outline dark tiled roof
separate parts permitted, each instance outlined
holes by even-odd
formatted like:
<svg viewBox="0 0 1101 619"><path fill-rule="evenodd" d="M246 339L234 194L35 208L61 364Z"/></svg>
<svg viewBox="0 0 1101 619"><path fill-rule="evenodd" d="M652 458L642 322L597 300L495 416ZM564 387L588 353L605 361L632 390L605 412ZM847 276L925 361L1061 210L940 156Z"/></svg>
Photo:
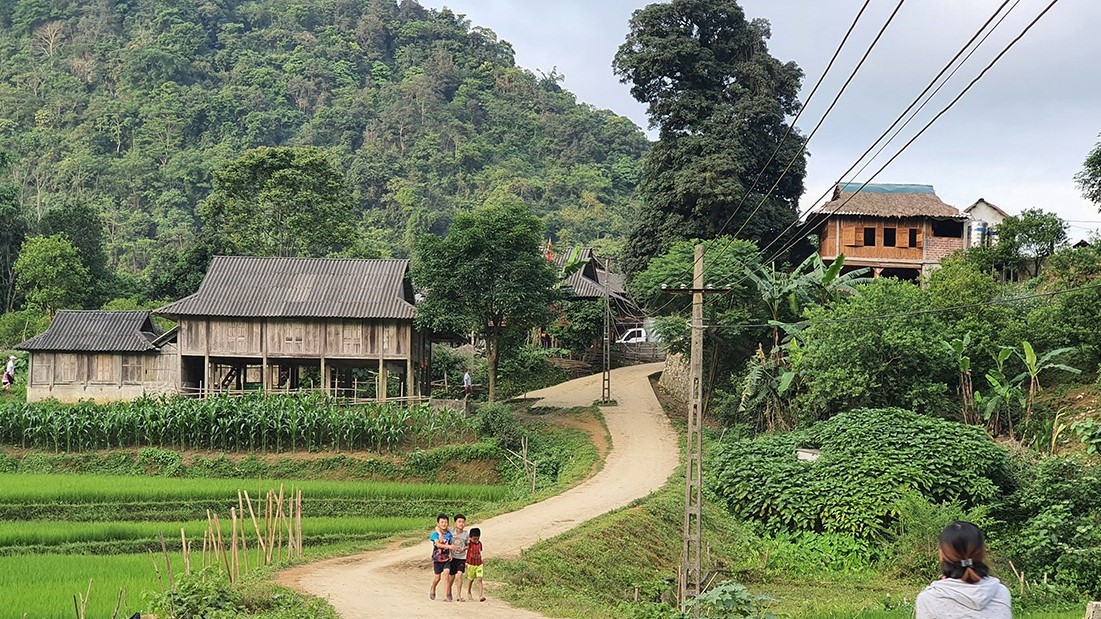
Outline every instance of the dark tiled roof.
<svg viewBox="0 0 1101 619"><path fill-rule="evenodd" d="M113 352L142 352L158 350L152 341L160 334L150 320L150 312L145 310L110 311L96 310L60 310L54 317L47 331L16 346L17 349L32 351Z"/></svg>
<svg viewBox="0 0 1101 619"><path fill-rule="evenodd" d="M216 256L196 293L158 309L156 313L171 317L182 316L272 317L391 319L412 319L414 314L411 291L405 284L410 261L402 259L384 260Z"/></svg>
<svg viewBox="0 0 1101 619"><path fill-rule="evenodd" d="M964 218L959 210L941 201L930 185L892 185L888 184L868 185L858 193L854 193L860 184L843 184L836 187L832 199L813 214L818 215L836 215L890 217L907 217Z"/></svg>
<svg viewBox="0 0 1101 619"><path fill-rule="evenodd" d="M604 266L590 247L576 247L569 250L556 254L554 262L559 268L563 268L569 264L584 262L586 266L570 274L565 283L571 290L569 297L576 299L591 298L601 298L605 295L604 284L608 284L608 292L611 296L625 300L625 292L622 276L604 271Z"/></svg>

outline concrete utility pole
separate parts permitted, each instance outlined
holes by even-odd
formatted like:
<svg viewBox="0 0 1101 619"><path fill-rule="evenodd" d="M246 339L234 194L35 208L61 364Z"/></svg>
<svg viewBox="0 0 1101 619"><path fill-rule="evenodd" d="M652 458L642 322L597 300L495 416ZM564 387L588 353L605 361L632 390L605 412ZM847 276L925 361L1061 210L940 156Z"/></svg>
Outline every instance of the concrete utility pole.
<svg viewBox="0 0 1101 619"><path fill-rule="evenodd" d="M703 245L695 245L692 293L691 349L690 356L691 400L688 412L688 422L686 442L686 458L685 511L680 594L681 604L699 594L702 580L701 549L701 499L702 439L701 427L703 396L703 308L704 278Z"/></svg>
<svg viewBox="0 0 1101 619"><path fill-rule="evenodd" d="M692 286L673 289L666 285L661 286L664 292L671 293L692 294L690 373L691 390L685 453L686 457L685 472L686 476L683 547L681 565L678 576L679 584L679 600L681 604L701 593L702 577L701 547L702 541L702 499L701 488L702 466L702 451L703 379L703 338L705 326L703 319L703 298L705 294L728 294L732 289L704 285L703 245L695 245Z"/></svg>
<svg viewBox="0 0 1101 619"><path fill-rule="evenodd" d="M606 280L603 287L604 299L604 327L603 350L603 363L602 392L601 401L606 403L611 401L610 390L610 347L612 331L611 330L611 317L609 291L608 285Z"/></svg>

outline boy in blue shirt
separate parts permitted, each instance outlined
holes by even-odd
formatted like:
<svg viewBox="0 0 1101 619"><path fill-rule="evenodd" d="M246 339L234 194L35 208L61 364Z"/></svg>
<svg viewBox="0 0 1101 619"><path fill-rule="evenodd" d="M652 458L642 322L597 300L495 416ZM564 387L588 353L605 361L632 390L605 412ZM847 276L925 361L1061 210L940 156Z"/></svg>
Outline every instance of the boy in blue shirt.
<svg viewBox="0 0 1101 619"><path fill-rule="evenodd" d="M439 514L437 518L437 524L429 538L433 546L432 554L434 578L432 582L429 596L433 601L436 597L436 588L442 578L450 581L450 570L452 542L452 535L448 529L449 519L446 514ZM450 595L445 601L451 601Z"/></svg>

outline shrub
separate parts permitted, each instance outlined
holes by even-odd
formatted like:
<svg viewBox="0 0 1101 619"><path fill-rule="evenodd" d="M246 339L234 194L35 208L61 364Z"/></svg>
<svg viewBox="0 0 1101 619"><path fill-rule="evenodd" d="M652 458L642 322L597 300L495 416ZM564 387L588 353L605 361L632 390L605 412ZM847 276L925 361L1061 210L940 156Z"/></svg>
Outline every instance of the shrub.
<svg viewBox="0 0 1101 619"><path fill-rule="evenodd" d="M235 616L231 614L223 614L222 611L237 612L237 596L225 579L218 566L209 566L201 571L190 574L182 574L177 577L175 587L160 594L154 593L149 595L148 600L153 611L157 616L167 619L211 619Z"/></svg>
<svg viewBox="0 0 1101 619"><path fill-rule="evenodd" d="M482 407L477 414L477 430L480 435L492 437L501 448L516 450L520 449L524 431L514 412L506 404L494 403Z"/></svg>
<svg viewBox="0 0 1101 619"><path fill-rule="evenodd" d="M1101 512L1096 507L1101 504L1101 471L1076 460L1051 457L1042 461L1031 470L1026 470L1021 487L996 507L995 516L1006 523L998 532L999 538L1004 539L1008 557L1020 571L1037 578L1044 574L1052 575L1058 583L1071 586L1096 598L1101 596L1101 536Z"/></svg>
<svg viewBox="0 0 1101 619"><path fill-rule="evenodd" d="M710 470L716 471L710 484L737 515L766 524L768 528L846 533L863 538L882 538L899 516L897 502L907 491L918 492L932 502L958 502L967 507L992 501L1010 482L1007 454L976 427L927 417L899 409L862 409L838 415L807 430L721 445ZM796 447L817 447L821 453L816 463L796 458Z"/></svg>
<svg viewBox="0 0 1101 619"><path fill-rule="evenodd" d="M939 504L931 502L918 492L906 492L896 503L894 507L898 515L892 535L883 552L885 559L900 576L933 579L939 573L938 542L939 535L948 524L958 520L972 522L985 530L991 525L988 506L980 506L967 511L958 503Z"/></svg>

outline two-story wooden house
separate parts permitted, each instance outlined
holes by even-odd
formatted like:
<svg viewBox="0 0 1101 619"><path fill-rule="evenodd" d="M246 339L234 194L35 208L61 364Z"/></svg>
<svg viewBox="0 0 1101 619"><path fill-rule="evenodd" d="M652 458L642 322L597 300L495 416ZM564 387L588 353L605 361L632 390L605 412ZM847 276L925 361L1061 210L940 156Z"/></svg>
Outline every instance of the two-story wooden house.
<svg viewBox="0 0 1101 619"><path fill-rule="evenodd" d="M869 184L862 189L858 183L843 183L835 187L832 199L809 215L804 226L808 233L817 235L819 253L827 264L844 253L846 269L870 267L876 277L889 276L914 280L938 267L942 258L964 248L966 216L937 197L931 185L891 184Z"/></svg>
<svg viewBox="0 0 1101 619"><path fill-rule="evenodd" d="M311 388L351 397L418 396L429 392L430 343L414 326L414 296L408 273L409 260L322 259L216 256L196 293L156 310L158 314L178 322L179 371L181 392L202 394L241 389L288 390Z"/></svg>

